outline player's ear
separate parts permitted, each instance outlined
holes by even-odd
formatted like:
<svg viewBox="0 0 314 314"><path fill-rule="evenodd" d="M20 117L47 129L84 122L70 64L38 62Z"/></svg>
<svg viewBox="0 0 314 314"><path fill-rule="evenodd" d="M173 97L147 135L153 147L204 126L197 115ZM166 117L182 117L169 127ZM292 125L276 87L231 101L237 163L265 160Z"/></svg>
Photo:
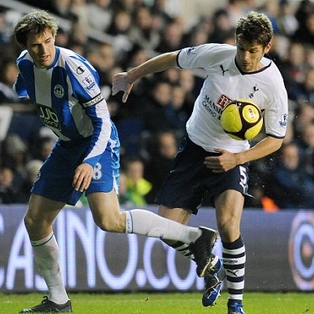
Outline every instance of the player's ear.
<svg viewBox="0 0 314 314"><path fill-rule="evenodd" d="M266 54L270 51L271 47L271 42L270 42L265 46L264 50L264 54Z"/></svg>

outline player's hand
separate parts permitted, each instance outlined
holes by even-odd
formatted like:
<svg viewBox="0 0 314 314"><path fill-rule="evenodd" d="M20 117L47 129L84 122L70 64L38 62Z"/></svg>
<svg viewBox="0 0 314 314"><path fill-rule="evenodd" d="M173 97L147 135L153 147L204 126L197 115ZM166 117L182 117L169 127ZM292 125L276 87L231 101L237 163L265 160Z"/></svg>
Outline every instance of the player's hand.
<svg viewBox="0 0 314 314"><path fill-rule="evenodd" d="M130 83L128 77L127 72L123 72L121 73L115 74L113 78L112 89L112 95L116 95L119 91L123 91L124 93L122 98L122 102L126 102L131 91L133 86L133 83Z"/></svg>
<svg viewBox="0 0 314 314"><path fill-rule="evenodd" d="M73 180L73 186L75 189L76 190L82 192L88 188L92 179L93 173L93 168L90 164L86 163L82 163L76 168Z"/></svg>
<svg viewBox="0 0 314 314"><path fill-rule="evenodd" d="M220 173L225 172L237 166L237 158L236 154L235 154L223 149L216 149L215 151L220 153L222 155L215 156L211 156L205 157L205 159L204 164L205 164L207 168L211 169L214 173Z"/></svg>

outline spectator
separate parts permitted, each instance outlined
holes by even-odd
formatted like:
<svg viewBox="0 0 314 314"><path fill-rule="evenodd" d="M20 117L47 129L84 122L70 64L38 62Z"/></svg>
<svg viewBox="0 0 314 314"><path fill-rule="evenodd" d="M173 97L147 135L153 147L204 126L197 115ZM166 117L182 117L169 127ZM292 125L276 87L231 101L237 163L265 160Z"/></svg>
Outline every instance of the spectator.
<svg viewBox="0 0 314 314"><path fill-rule="evenodd" d="M147 204L146 196L152 188L152 184L144 178L144 172L145 164L140 158L136 157L131 157L124 160L124 167L123 167L126 177L126 190L124 194L127 198L129 205L138 206L143 206Z"/></svg>
<svg viewBox="0 0 314 314"><path fill-rule="evenodd" d="M142 6L135 13L134 23L131 28L129 35L130 39L134 45L137 45L149 51L155 50L158 45L160 41L160 36L157 31L153 28L152 19L152 15L148 7Z"/></svg>
<svg viewBox="0 0 314 314"><path fill-rule="evenodd" d="M100 86L108 85L109 83L108 73L115 67L115 61L114 48L112 44L104 43L94 43L89 45L86 51L85 56L89 61L95 68L99 74L100 78Z"/></svg>
<svg viewBox="0 0 314 314"><path fill-rule="evenodd" d="M180 72L179 84L184 88L185 92L185 107L184 109L188 116L190 116L193 110L194 102L202 85L202 80L201 78L194 75L191 71L185 69L181 69Z"/></svg>
<svg viewBox="0 0 314 314"><path fill-rule="evenodd" d="M113 15L111 23L108 28L107 33L113 36L123 36L125 37L127 41L129 41L128 36L129 30L131 26L132 19L131 15L129 11L123 9L119 9Z"/></svg>
<svg viewBox="0 0 314 314"><path fill-rule="evenodd" d="M27 203L29 199L30 195L30 191L37 177L39 170L41 167L43 163L41 160L37 160L35 159L28 162L25 167L26 173L25 177L22 182L21 185L18 190L17 202L20 203Z"/></svg>
<svg viewBox="0 0 314 314"><path fill-rule="evenodd" d="M298 83L304 82L305 74L306 69L307 70L308 66L306 63L305 54L305 50L306 50L304 46L297 42L291 42L288 48L287 57L286 55L285 61L282 65L281 70L283 74L284 79L288 94L289 99L296 100L296 88Z"/></svg>
<svg viewBox="0 0 314 314"><path fill-rule="evenodd" d="M8 166L2 166L0 169L0 204L9 204L16 203L17 199L17 192L14 185L14 172L12 168Z"/></svg>
<svg viewBox="0 0 314 314"><path fill-rule="evenodd" d="M7 35L6 28L5 17L5 13L0 11L0 45L2 46L8 43L9 41L9 39Z"/></svg>
<svg viewBox="0 0 314 314"><path fill-rule="evenodd" d="M301 147L302 151L301 158L301 166L302 168L307 174L311 176L311 177L314 182L314 122L311 123L306 126L305 126L302 133L301 140L303 145Z"/></svg>
<svg viewBox="0 0 314 314"><path fill-rule="evenodd" d="M300 103L307 102L313 105L314 107L314 68L312 67L305 71L305 74L304 81L296 85L295 94L296 92L296 100Z"/></svg>
<svg viewBox="0 0 314 314"><path fill-rule="evenodd" d="M126 58L128 52L132 50L134 43L130 40L129 33L132 23L132 19L131 15L127 10L119 10L113 15L111 23L108 28L107 33L115 37L115 41L114 46L115 50L116 60L122 63Z"/></svg>
<svg viewBox="0 0 314 314"><path fill-rule="evenodd" d="M5 160L6 164L10 166L15 172L17 180L20 180L17 178L23 178L25 174L25 165L27 161L28 157L28 146L26 142L22 140L20 136L16 134L9 134L5 139L3 143L3 160Z"/></svg>
<svg viewBox="0 0 314 314"><path fill-rule="evenodd" d="M197 25L197 26L192 28L190 32L186 35L186 39L184 40L185 44L185 45L196 46L202 44L204 44L208 42L209 33L203 28Z"/></svg>
<svg viewBox="0 0 314 314"><path fill-rule="evenodd" d="M171 122L168 118L166 112L168 106L170 105L172 88L168 82L162 81L157 81L152 87L148 99L142 100L144 105L142 111L143 109L143 116L145 125L144 127L148 132L154 133L163 130L168 130L174 128Z"/></svg>
<svg viewBox="0 0 314 314"><path fill-rule="evenodd" d="M69 47L70 40L70 36L69 36L68 32L67 32L60 28L58 31L56 38L56 45L61 47L65 47L65 48Z"/></svg>
<svg viewBox="0 0 314 314"><path fill-rule="evenodd" d="M259 10L262 11L263 11L263 13L267 15L271 22L273 27L274 33L276 35L280 34L281 30L280 31L279 21L280 5L279 1L266 0Z"/></svg>
<svg viewBox="0 0 314 314"><path fill-rule="evenodd" d="M36 143L36 148L34 148L35 153L34 156L36 159L42 161L42 162L45 161L50 154L51 151L56 141L57 140L49 136L43 136L45 137L40 137L38 141Z"/></svg>
<svg viewBox="0 0 314 314"><path fill-rule="evenodd" d="M269 185L270 189L269 192L271 197L280 209L303 209L314 208L314 201L313 196L314 186L314 182L310 176L301 169L300 164L300 151L297 145L293 143L287 143L289 144L284 144L280 152L280 162L271 171L271 175L269 179Z"/></svg>
<svg viewBox="0 0 314 314"><path fill-rule="evenodd" d="M93 0L87 3L87 7L89 26L93 29L103 32L106 32L110 25L112 20L113 12L111 6L111 0Z"/></svg>
<svg viewBox="0 0 314 314"><path fill-rule="evenodd" d="M188 116L186 111L185 110L185 103L186 95L185 91L183 87L179 85L175 85L173 86L172 87L171 96L171 100L169 106L166 107L166 115L171 125L171 129L175 130L177 133L183 135L185 132L185 125L188 119Z"/></svg>
<svg viewBox="0 0 314 314"><path fill-rule="evenodd" d="M150 144L148 149L149 155L149 159L146 164L145 169L145 177L148 181L152 183L152 189L148 196L148 203L154 203L155 197L157 192L160 188L166 176L168 175L172 165L174 156L176 155L178 147L177 140L175 133L170 131L165 131L163 132L159 132L150 138Z"/></svg>
<svg viewBox="0 0 314 314"><path fill-rule="evenodd" d="M314 8L313 3L309 3L309 8L307 12L305 12L304 20L302 21L303 22L299 21L300 22L299 26L292 37L293 40L298 42L302 44L313 44L314 40Z"/></svg>
<svg viewBox="0 0 314 314"><path fill-rule="evenodd" d="M165 26L165 28L163 31L159 45L156 48L157 51L161 53L173 50L177 50L183 47L184 31L183 24L182 26L182 22L179 18L174 20Z"/></svg>
<svg viewBox="0 0 314 314"><path fill-rule="evenodd" d="M165 81L171 84L172 85L176 85L180 84L180 70L177 68L170 68L165 71L160 73L158 73L158 79L164 81Z"/></svg>
<svg viewBox="0 0 314 314"><path fill-rule="evenodd" d="M288 38L290 38L296 31L299 25L298 21L294 14L294 9L293 9L291 1L280 1L280 11L278 19L278 23L280 28L280 33Z"/></svg>
<svg viewBox="0 0 314 314"><path fill-rule="evenodd" d="M227 4L226 8L229 18L231 24L234 29L238 23L236 22L248 12L247 1L245 0L228 0L228 4Z"/></svg>
<svg viewBox="0 0 314 314"><path fill-rule="evenodd" d="M101 80L102 85L105 84L110 84L111 86L111 78L108 78L108 74L111 70L115 68L116 64L115 63L115 53L114 46L111 44L105 43L101 43L98 48L98 52L100 57L100 62L98 65L98 69L101 73L102 77L102 82Z"/></svg>
<svg viewBox="0 0 314 314"><path fill-rule="evenodd" d="M234 35L234 28L232 24L231 23L227 10L223 9L219 9L214 13L213 18L213 30L208 39L209 42L218 43L225 43L227 39L231 36L232 38Z"/></svg>
<svg viewBox="0 0 314 314"><path fill-rule="evenodd" d="M120 9L126 10L127 11L131 13L129 14L133 14L137 11L138 7L142 5L143 4L143 0L116 0L111 4L113 4L113 8L114 12L115 12Z"/></svg>
<svg viewBox="0 0 314 314"><path fill-rule="evenodd" d="M0 104L3 103L16 103L18 102L18 98L16 94L14 92L12 88L14 82L16 78L18 73L15 61L11 59L7 59L2 62L0 69Z"/></svg>
<svg viewBox="0 0 314 314"><path fill-rule="evenodd" d="M294 119L293 123L294 129L295 139L296 141L300 141L301 135L303 131L306 126L313 123L314 121L314 106L308 103L302 103L297 105L294 112Z"/></svg>
<svg viewBox="0 0 314 314"><path fill-rule="evenodd" d="M47 9L52 13L53 13L61 17L68 19L69 17L73 18L73 17L70 10L71 8L71 0L54 0L56 1L51 1L51 7L45 8Z"/></svg>
<svg viewBox="0 0 314 314"><path fill-rule="evenodd" d="M71 4L70 9L71 14L75 17L75 21L79 26L80 29L85 32L89 32L88 31L89 20L90 18L88 14L89 13L87 5L87 0L71 0Z"/></svg>
<svg viewBox="0 0 314 314"><path fill-rule="evenodd" d="M125 172L124 171L120 171L119 182L119 193L118 195L119 203L125 207L131 207L133 204L130 193L129 192L127 186L127 176Z"/></svg>

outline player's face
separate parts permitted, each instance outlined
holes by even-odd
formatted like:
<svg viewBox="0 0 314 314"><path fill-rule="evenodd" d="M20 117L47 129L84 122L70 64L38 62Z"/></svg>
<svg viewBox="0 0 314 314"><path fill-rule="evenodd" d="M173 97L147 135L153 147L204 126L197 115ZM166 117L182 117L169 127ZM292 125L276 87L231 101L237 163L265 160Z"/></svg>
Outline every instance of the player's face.
<svg viewBox="0 0 314 314"><path fill-rule="evenodd" d="M242 40L238 40L236 44L237 46L236 62L239 68L244 72L252 72L257 71L263 67L263 66L260 62L261 59L264 55L266 53L270 50L270 42L265 48L261 45L256 43L252 43Z"/></svg>
<svg viewBox="0 0 314 314"><path fill-rule="evenodd" d="M56 51L55 46L55 38L52 34L51 30L47 27L44 31L38 34L30 33L28 35L26 46L26 48L34 61L35 65L40 68L47 68L53 63L55 56Z"/></svg>

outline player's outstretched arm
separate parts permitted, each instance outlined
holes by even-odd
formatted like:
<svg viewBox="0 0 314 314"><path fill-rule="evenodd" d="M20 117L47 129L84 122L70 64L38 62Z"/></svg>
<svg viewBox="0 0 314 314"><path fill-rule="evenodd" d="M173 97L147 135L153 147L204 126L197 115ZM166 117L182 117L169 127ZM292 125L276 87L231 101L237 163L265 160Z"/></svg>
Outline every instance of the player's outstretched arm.
<svg viewBox="0 0 314 314"><path fill-rule="evenodd" d="M133 83L129 83L128 73L126 72L116 74L113 78L112 89L112 95L116 95L119 91L123 91L124 93L122 98L122 102L126 102L129 95L132 89L133 85Z"/></svg>
<svg viewBox="0 0 314 314"><path fill-rule="evenodd" d="M114 75L112 85L112 95L116 95L120 91L124 92L122 99L123 102L126 102L135 81L149 74L163 71L169 68L177 65L177 62L176 62L178 51L164 53L153 58L147 61L136 67L131 69L126 72L122 72Z"/></svg>

